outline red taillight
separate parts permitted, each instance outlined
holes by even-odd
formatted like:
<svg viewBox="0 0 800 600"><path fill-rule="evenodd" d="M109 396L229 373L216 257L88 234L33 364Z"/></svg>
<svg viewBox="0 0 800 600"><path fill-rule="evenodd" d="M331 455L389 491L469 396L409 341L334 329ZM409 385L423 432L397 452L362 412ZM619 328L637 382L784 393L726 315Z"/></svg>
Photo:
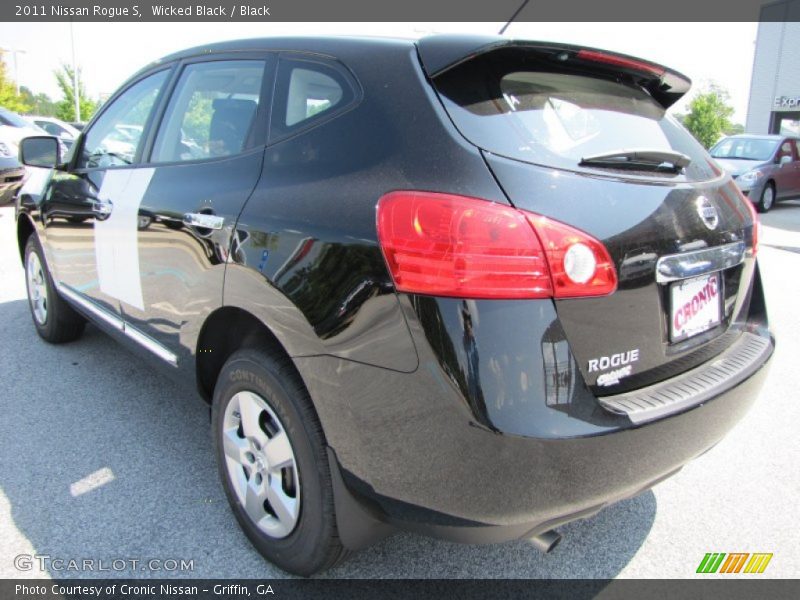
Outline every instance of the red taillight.
<svg viewBox="0 0 800 600"><path fill-rule="evenodd" d="M531 213L526 213L528 220L539 235L546 252L556 298L595 296L611 294L615 291L617 283L616 271L609 253L602 243L585 233L562 223Z"/></svg>
<svg viewBox="0 0 800 600"><path fill-rule="evenodd" d="M748 197L744 195L738 187L732 184L731 188L735 189L736 195L741 203L745 206L751 218L752 226L752 246L751 251L753 256L757 255L759 241L761 230L761 223L757 212L753 204Z"/></svg>
<svg viewBox="0 0 800 600"><path fill-rule="evenodd" d="M515 299L603 295L613 292L616 286L616 274L607 252L601 243L582 232L537 215L480 199L431 192L397 191L381 197L377 209L378 237L388 265L398 291L429 295L469 298ZM588 254L582 247L570 250L573 245L586 246L596 263L596 270L587 276ZM572 272L579 282L570 279L565 263L565 257Z"/></svg>
<svg viewBox="0 0 800 600"><path fill-rule="evenodd" d="M757 255L761 227L761 223L757 212L752 202L741 193L739 195L741 200L747 208L751 216L752 222L752 251L753 257Z"/></svg>
<svg viewBox="0 0 800 600"><path fill-rule="evenodd" d="M649 73L661 77L665 74L665 69L652 64L641 61L604 52L592 50L579 50L577 54L577 58L585 60L607 64L615 66Z"/></svg>

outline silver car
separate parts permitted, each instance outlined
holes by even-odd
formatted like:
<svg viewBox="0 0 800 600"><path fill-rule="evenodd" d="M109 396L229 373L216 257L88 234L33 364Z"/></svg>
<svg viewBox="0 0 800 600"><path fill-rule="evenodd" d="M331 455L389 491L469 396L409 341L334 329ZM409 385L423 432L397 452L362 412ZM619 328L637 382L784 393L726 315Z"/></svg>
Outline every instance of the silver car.
<svg viewBox="0 0 800 600"><path fill-rule="evenodd" d="M720 166L730 173L743 193L748 196L761 213L769 211L777 200L800 196L800 154L798 150L798 138L779 135L760 135L743 134L727 137L718 142L710 151Z"/></svg>

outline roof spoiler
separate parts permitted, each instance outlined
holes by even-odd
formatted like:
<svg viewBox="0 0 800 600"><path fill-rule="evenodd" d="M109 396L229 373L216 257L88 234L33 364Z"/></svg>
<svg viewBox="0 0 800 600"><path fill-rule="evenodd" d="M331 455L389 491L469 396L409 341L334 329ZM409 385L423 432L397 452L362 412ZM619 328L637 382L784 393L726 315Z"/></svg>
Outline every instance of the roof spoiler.
<svg viewBox="0 0 800 600"><path fill-rule="evenodd" d="M689 91L692 81L684 75L661 65L626 55L587 47L565 44L510 39L497 36L447 35L435 35L421 38L417 43L418 52L426 73L432 79L453 68L479 57L502 50L529 50L561 62L583 66L599 72L627 74L632 77L643 87L665 108L670 107Z"/></svg>

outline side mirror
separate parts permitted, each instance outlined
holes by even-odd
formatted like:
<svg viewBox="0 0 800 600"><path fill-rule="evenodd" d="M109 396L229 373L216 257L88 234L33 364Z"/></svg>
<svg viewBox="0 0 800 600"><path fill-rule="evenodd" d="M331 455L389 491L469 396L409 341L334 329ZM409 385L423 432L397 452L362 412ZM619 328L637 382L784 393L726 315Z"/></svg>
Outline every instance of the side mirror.
<svg viewBox="0 0 800 600"><path fill-rule="evenodd" d="M788 164L788 163L792 162L792 157L787 155L784 155L780 157L779 161L778 161L780 165Z"/></svg>
<svg viewBox="0 0 800 600"><path fill-rule="evenodd" d="M34 136L25 138L19 144L19 161L23 164L28 166L46 168L56 168L60 162L60 146L57 138L50 136Z"/></svg>

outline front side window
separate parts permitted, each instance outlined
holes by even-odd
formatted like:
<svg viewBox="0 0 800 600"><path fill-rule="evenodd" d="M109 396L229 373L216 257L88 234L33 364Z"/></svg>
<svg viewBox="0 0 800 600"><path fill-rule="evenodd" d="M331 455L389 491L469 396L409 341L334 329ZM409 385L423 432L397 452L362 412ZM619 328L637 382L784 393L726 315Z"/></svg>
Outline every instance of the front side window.
<svg viewBox="0 0 800 600"><path fill-rule="evenodd" d="M144 78L129 88L118 97L113 102L99 117L86 134L81 153L78 159L78 168L100 168L129 165L133 163L142 142L142 134L149 116L168 75L168 71L164 70Z"/></svg>
<svg viewBox="0 0 800 600"><path fill-rule="evenodd" d="M184 70L174 91L157 136L151 162L175 162L216 158L238 154L247 148L255 123L260 100L265 63L258 60L242 60L238 61L218 61L188 65Z"/></svg>

